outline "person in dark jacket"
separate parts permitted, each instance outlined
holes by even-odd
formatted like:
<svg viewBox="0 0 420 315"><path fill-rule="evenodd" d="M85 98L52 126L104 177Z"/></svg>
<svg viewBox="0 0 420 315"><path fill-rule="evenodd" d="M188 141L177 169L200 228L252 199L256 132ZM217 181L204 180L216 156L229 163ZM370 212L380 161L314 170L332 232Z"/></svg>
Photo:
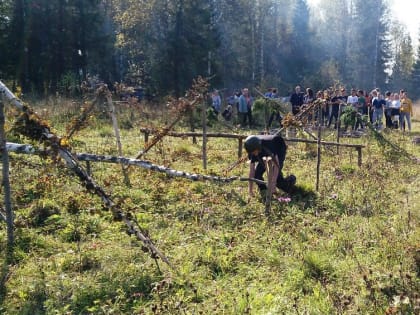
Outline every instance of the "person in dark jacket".
<svg viewBox="0 0 420 315"><path fill-rule="evenodd" d="M244 145L250 161L250 166L249 177L254 179L263 180L263 175L266 170L266 164L270 158L271 159L272 168L270 172L271 176L267 179L268 183L273 183L272 188L276 187L288 193L291 192L296 182L296 177L293 175L284 178L282 172L283 165L286 155L287 147L283 138L278 135L253 135L246 138ZM257 183L261 197L264 199L267 193L267 185L261 183ZM253 194L253 182L249 181L249 193L252 198ZM271 195L274 191L270 191Z"/></svg>
<svg viewBox="0 0 420 315"><path fill-rule="evenodd" d="M300 109L304 102L304 95L302 91L301 93L301 88L300 86L296 86L295 88L295 92L291 95L290 101L292 106L292 114L295 115L300 111Z"/></svg>

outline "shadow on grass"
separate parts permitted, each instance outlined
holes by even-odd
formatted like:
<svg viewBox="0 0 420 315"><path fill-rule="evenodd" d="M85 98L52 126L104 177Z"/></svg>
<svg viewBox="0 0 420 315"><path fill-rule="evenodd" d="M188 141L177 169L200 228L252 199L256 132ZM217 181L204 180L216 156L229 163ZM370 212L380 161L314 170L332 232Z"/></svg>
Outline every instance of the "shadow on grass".
<svg viewBox="0 0 420 315"><path fill-rule="evenodd" d="M316 203L319 197L317 192L305 186L295 185L289 195L285 197L283 196L272 200L271 214L278 219L282 219L286 215L289 213L289 208L293 208L298 209L299 212L303 212L308 209L312 208Z"/></svg>
<svg viewBox="0 0 420 315"><path fill-rule="evenodd" d="M295 185L290 193L292 203L303 205L303 209L307 209L309 207L313 206L314 202L316 202L318 196L317 192L309 188L304 186L296 185L296 187Z"/></svg>

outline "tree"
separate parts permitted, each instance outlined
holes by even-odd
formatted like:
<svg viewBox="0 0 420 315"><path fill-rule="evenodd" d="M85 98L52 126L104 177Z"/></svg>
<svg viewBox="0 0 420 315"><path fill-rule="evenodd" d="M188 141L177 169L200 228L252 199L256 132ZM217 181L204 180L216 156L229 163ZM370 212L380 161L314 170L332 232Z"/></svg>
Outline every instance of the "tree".
<svg viewBox="0 0 420 315"><path fill-rule="evenodd" d="M10 41L11 39L9 35L11 33L9 32L12 10L12 1L0 1L0 34L2 34L0 37L0 60L2 61L0 64L0 77L5 77L10 75L9 59L11 54L10 49Z"/></svg>
<svg viewBox="0 0 420 315"><path fill-rule="evenodd" d="M303 81L305 75L309 73L313 69L310 69L309 55L311 40L311 34L309 30L309 9L306 0L295 0L294 4L291 9L292 11L292 20L291 25L292 29L291 46L291 55L287 56L286 63L289 67L291 83Z"/></svg>
<svg viewBox="0 0 420 315"><path fill-rule="evenodd" d="M209 52L215 52L219 43L217 29L213 26L214 1L206 2L194 0L181 0L168 2L163 0L145 1L139 6L138 1L118 0L113 3L118 5L114 18L118 27L118 44L125 59L126 66L130 69L136 68L139 76L138 83L149 82L161 93L172 93L179 96L191 85L192 79L198 75L206 75L208 71Z"/></svg>
<svg viewBox="0 0 420 315"><path fill-rule="evenodd" d="M351 23L354 25L354 33L351 33L349 53L351 57L349 61L352 67L349 78L347 78L352 85L366 88L385 87L388 80L388 74L386 71L389 67L391 56L391 49L389 39L389 28L391 24L389 18L389 8L387 2L380 0L367 1L363 0L355 0L350 2L354 7L354 16Z"/></svg>
<svg viewBox="0 0 420 315"><path fill-rule="evenodd" d="M402 88L406 89L411 90L412 80L412 75L414 60L414 52L410 36L406 28L402 24L395 22L392 29L393 57L394 61L392 69L391 85L394 90L398 90Z"/></svg>
<svg viewBox="0 0 420 315"><path fill-rule="evenodd" d="M97 72L110 66L108 55L110 38L108 33L104 32L103 8L100 0L85 1L79 0L60 0L56 1L42 0L27 1L17 0L14 4L8 33L14 39L10 44L11 50L15 53L9 57L10 65L15 68L15 78L24 91L56 92L59 87L61 79L70 73L74 75L76 81L82 80L90 69Z"/></svg>
<svg viewBox="0 0 420 315"><path fill-rule="evenodd" d="M336 81L346 81L351 68L349 62L351 54L350 46L352 46L351 35L354 33L353 28L353 23L351 23L353 12L348 0L338 0L336 1L322 0L314 11L318 14L313 14L312 23L315 32L314 39L310 48L312 52L312 59L316 68L320 69L320 73L330 78L323 84L332 84L331 80ZM330 77L334 74L334 78Z"/></svg>
<svg viewBox="0 0 420 315"><path fill-rule="evenodd" d="M411 77L412 87L413 91L412 92L413 98L418 99L420 98L420 31L417 43L417 50L415 62L414 61Z"/></svg>

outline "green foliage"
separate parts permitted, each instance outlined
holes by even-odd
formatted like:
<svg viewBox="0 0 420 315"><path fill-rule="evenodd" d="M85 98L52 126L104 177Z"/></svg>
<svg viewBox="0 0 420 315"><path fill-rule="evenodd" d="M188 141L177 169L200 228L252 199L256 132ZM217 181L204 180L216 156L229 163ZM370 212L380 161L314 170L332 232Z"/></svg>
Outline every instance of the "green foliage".
<svg viewBox="0 0 420 315"><path fill-rule="evenodd" d="M73 72L68 72L62 75L60 80L58 83L58 92L62 95L64 95L68 97L74 97L80 94L81 93L80 88L80 80L78 76L78 75Z"/></svg>
<svg viewBox="0 0 420 315"><path fill-rule="evenodd" d="M355 124L358 117L357 115L357 111L351 106L346 106L342 112L340 119L343 125L345 126L349 126L353 127Z"/></svg>

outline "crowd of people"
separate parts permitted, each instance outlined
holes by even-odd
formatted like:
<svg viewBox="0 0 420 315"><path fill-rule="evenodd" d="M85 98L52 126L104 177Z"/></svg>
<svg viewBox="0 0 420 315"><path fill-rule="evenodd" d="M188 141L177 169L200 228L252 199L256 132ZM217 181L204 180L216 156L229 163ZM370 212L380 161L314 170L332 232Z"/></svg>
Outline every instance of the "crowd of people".
<svg viewBox="0 0 420 315"><path fill-rule="evenodd" d="M385 126L389 128L411 131L411 118L413 114L413 102L408 96L407 91L403 90L394 93L389 91L383 93L377 88L369 92L359 89L352 88L348 94L346 88L342 87L335 89L331 88L314 92L311 88L307 88L303 92L300 86L296 86L294 91L286 100L291 104L291 114L297 115L302 109L316 101L321 101L322 105L320 121L321 125L327 128L337 128L340 117L347 108L352 108L359 118L366 117L366 120L362 119L356 119L354 125L350 127L354 130L366 128L364 121L369 121L377 130L381 130ZM222 112L222 100L218 91L216 90L211 94L212 106L217 115L221 113L225 120L231 121L237 114L237 120L240 125L244 127L248 126L253 127L253 108L254 98L252 97L248 88L243 88L227 98L227 105ZM272 126L273 122L277 122L281 125L282 116L278 109L273 107L268 123L268 127ZM285 98L280 98L276 88L269 88L263 96L267 99L277 99L283 103ZM343 126L346 128L350 126Z"/></svg>

